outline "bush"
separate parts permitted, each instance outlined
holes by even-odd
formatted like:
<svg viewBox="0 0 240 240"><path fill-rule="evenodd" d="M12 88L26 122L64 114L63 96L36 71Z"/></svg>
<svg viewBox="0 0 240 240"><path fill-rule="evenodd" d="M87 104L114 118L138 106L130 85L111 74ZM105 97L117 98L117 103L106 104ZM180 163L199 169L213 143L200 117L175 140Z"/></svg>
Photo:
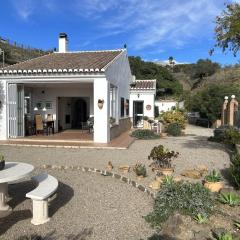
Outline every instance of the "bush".
<svg viewBox="0 0 240 240"><path fill-rule="evenodd" d="M209 140L219 142L221 142L232 145L236 144L240 144L240 133L237 129L232 126L226 125L224 125L214 130L214 137L210 137Z"/></svg>
<svg viewBox="0 0 240 240"><path fill-rule="evenodd" d="M221 177L219 173L217 172L215 171L217 170L214 170L211 172L207 175L206 175L204 179L209 182L220 182L221 181Z"/></svg>
<svg viewBox="0 0 240 240"><path fill-rule="evenodd" d="M174 136L180 136L182 133L181 128L178 123L172 123L170 124L169 124L166 131L169 135Z"/></svg>
<svg viewBox="0 0 240 240"><path fill-rule="evenodd" d="M204 188L202 184L198 183L194 183L186 182L180 181L182 182L173 182L170 184L162 184L161 188L157 194L156 197L153 211L145 217L146 221L150 223L153 226L161 226L162 223L168 219L170 215L174 214L176 212L194 217L199 214L205 217L209 216L213 210L214 204L214 200L213 196L208 189Z"/></svg>
<svg viewBox="0 0 240 240"><path fill-rule="evenodd" d="M182 129L186 128L185 127L185 123L186 119L184 113L180 111L168 111L162 114L162 116L163 120L167 123L169 124L173 123L177 123L180 127Z"/></svg>
<svg viewBox="0 0 240 240"><path fill-rule="evenodd" d="M132 132L131 136L136 138L139 139L156 139L160 137L154 133L154 131L146 129L137 129L139 130L134 130L136 131Z"/></svg>
<svg viewBox="0 0 240 240"><path fill-rule="evenodd" d="M239 189L240 187L240 154L236 154L232 156L231 159L230 173L232 177L234 182Z"/></svg>
<svg viewBox="0 0 240 240"><path fill-rule="evenodd" d="M158 145L160 146L155 146L151 151L149 156L148 157L149 160L153 160L153 161L150 165L150 167L153 167L157 169L162 168L171 168L172 166L172 159L177 158L179 154L178 152L170 151L162 146L164 145Z"/></svg>
<svg viewBox="0 0 240 240"><path fill-rule="evenodd" d="M231 128L226 130L224 133L224 142L228 144L234 145L236 144L240 144L240 132L236 129L232 127Z"/></svg>
<svg viewBox="0 0 240 240"><path fill-rule="evenodd" d="M135 169L133 169L137 176L141 176L146 177L147 175L147 173L145 165L140 164L136 164L134 168Z"/></svg>

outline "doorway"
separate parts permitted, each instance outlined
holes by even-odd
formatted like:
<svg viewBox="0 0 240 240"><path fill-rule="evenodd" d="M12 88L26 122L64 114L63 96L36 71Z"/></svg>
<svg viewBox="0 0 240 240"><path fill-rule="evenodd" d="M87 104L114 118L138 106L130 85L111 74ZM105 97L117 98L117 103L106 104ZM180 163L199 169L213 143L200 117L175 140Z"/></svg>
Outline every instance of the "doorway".
<svg viewBox="0 0 240 240"><path fill-rule="evenodd" d="M143 127L143 111L144 101L133 101L133 126L136 127Z"/></svg>
<svg viewBox="0 0 240 240"><path fill-rule="evenodd" d="M89 98L85 97L59 97L58 100L58 124L59 130L74 129L81 129L82 125L82 122L86 122L89 117L89 105L90 101Z"/></svg>

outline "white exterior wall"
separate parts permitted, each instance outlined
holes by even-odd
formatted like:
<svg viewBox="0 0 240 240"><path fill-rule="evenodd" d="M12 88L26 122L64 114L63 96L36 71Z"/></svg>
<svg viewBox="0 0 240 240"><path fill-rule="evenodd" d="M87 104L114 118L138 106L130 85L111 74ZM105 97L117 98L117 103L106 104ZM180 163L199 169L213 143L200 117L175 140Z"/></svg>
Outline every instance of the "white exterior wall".
<svg viewBox="0 0 240 240"><path fill-rule="evenodd" d="M112 84L117 87L117 114L118 118L117 117L116 121L118 124L118 119L128 117L130 116L126 116L126 108L125 110L124 117L121 117L121 97L123 97L126 104L126 100L127 98L130 102L130 91L129 87L131 82L132 82L132 76L129 64L127 52L128 51L124 51L121 55L117 57L113 63L108 67L107 68L105 73L106 77L110 84Z"/></svg>
<svg viewBox="0 0 240 240"><path fill-rule="evenodd" d="M7 104L6 83L7 82L2 80L1 82L0 80L0 99L1 103L0 110L0 140L6 140L7 138Z"/></svg>
<svg viewBox="0 0 240 240"><path fill-rule="evenodd" d="M105 79L95 79L94 82L94 142L105 143L109 142L110 140L110 125L109 121L110 107L110 83ZM98 101L99 99L104 101L103 107L101 110L98 106Z"/></svg>
<svg viewBox="0 0 240 240"><path fill-rule="evenodd" d="M43 102L41 103L50 102L52 103L52 109L50 109L43 113L43 111L42 110L34 111L33 114L44 114L45 112L45 119L47 116L47 114L52 114L55 121L55 128L57 132L58 130L58 97L89 97L90 99L89 111L89 115L93 115L94 110L93 109L93 84L89 85L87 85L79 83L79 86L75 85L74 86L74 87L69 86L64 88L56 85L56 87L47 87L43 88L43 87L32 88L32 109L35 107L38 102ZM69 113L68 111L63 115L67 114L71 114L71 109L69 109ZM63 128L67 128L70 127L64 124L63 124ZM44 93L41 92L44 91ZM66 108L64 109L67 110ZM61 118L63 117L62 115Z"/></svg>
<svg viewBox="0 0 240 240"><path fill-rule="evenodd" d="M130 117L133 118L133 101L144 101L144 107L143 112L144 116L146 116L150 118L154 118L154 108L155 96L154 92L150 92L132 91L130 94ZM147 105L151 105L151 110L147 110L146 107ZM139 98L138 96L139 93Z"/></svg>
<svg viewBox="0 0 240 240"><path fill-rule="evenodd" d="M155 101L155 106L157 106L159 110L159 114L160 112L164 112L172 110L172 107L177 107L178 102L176 101Z"/></svg>

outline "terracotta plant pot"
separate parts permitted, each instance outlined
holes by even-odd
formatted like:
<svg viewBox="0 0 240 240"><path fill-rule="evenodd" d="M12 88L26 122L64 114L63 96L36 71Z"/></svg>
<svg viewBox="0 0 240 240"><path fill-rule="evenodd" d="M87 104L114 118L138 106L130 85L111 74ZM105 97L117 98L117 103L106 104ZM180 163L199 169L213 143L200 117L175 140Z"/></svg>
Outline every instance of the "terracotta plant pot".
<svg viewBox="0 0 240 240"><path fill-rule="evenodd" d="M211 192L219 192L224 186L223 182L212 182L204 181L204 187L208 188Z"/></svg>
<svg viewBox="0 0 240 240"><path fill-rule="evenodd" d="M167 133L160 133L160 137L165 138L163 137L167 137Z"/></svg>
<svg viewBox="0 0 240 240"><path fill-rule="evenodd" d="M173 174L174 170L174 168L161 168L160 171L163 175L167 176L171 176Z"/></svg>
<svg viewBox="0 0 240 240"><path fill-rule="evenodd" d="M131 168L127 165L125 166L120 166L119 169L121 171L124 173L128 173L130 169Z"/></svg>
<svg viewBox="0 0 240 240"><path fill-rule="evenodd" d="M5 161L1 161L0 164L0 171L4 169L5 167Z"/></svg>

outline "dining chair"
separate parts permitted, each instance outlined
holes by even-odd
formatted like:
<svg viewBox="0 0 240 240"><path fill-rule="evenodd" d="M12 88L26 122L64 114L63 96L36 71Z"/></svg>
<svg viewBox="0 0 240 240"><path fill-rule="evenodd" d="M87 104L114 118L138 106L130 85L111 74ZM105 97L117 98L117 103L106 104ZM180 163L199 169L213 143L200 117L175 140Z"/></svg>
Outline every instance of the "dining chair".
<svg viewBox="0 0 240 240"><path fill-rule="evenodd" d="M36 114L35 117L36 133L36 135L39 133L45 134L43 133L46 131L46 127L44 126L43 121L41 114Z"/></svg>

